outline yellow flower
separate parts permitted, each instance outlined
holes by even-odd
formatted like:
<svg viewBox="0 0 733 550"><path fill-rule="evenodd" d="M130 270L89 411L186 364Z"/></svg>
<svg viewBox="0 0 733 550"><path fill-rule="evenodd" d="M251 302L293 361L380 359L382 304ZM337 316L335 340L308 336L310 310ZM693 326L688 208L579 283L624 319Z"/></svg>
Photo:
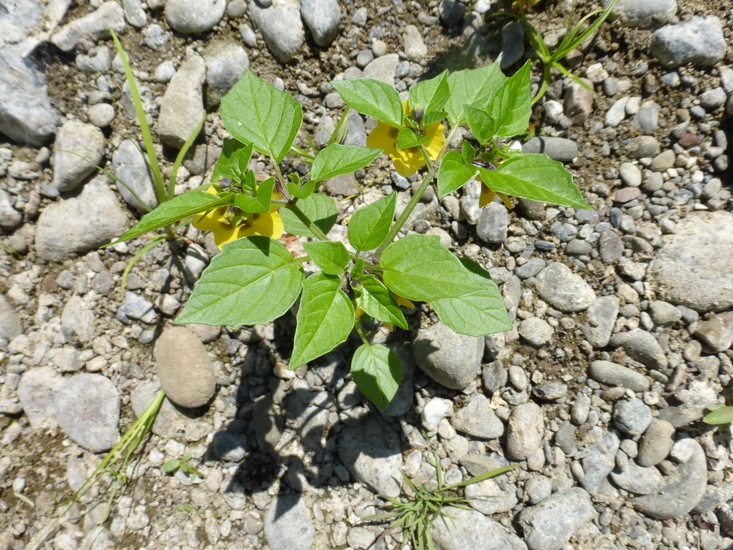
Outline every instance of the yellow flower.
<svg viewBox="0 0 733 550"><path fill-rule="evenodd" d="M385 153L391 156L397 172L405 177L415 174L424 164L424 160L418 146L407 149L399 149L397 145L397 137L400 129L379 121L376 127L369 135L366 142L368 147L383 149ZM426 150L430 159L435 160L445 144L444 127L439 121L426 127L423 132L423 137L429 137L430 141L425 146ZM406 113L409 108L406 101L404 102Z"/></svg>
<svg viewBox="0 0 733 550"><path fill-rule="evenodd" d="M479 202L479 207L483 207L492 202L496 196L499 196L502 201L507 208L507 209L511 209L512 205L511 201L507 195L503 193L494 191L490 189L482 182L481 191Z"/></svg>
<svg viewBox="0 0 733 550"><path fill-rule="evenodd" d="M236 225L232 225L230 218L226 217L228 206L222 206L214 209L202 215L193 217L192 225L200 230L213 232L216 245L220 250L223 245L243 237L256 235L279 239L284 231L283 223L277 211L279 204L271 203L270 213L258 213L250 214L252 221L244 219ZM206 193L217 194L213 186L207 189Z"/></svg>

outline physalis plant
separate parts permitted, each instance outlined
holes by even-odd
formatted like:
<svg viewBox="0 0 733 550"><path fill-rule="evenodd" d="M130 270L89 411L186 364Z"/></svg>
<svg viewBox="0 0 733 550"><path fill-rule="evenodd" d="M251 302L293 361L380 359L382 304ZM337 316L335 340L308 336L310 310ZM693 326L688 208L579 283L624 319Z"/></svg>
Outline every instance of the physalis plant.
<svg viewBox="0 0 733 550"><path fill-rule="evenodd" d="M190 217L195 227L212 231L221 251L204 271L176 322L234 326L268 323L287 313L300 296L290 368L295 369L331 351L356 330L363 342L353 355L351 371L358 388L381 410L394 398L403 373L396 352L381 344L372 344L362 322L368 318L405 329L408 325L401 307L413 301L428 302L443 323L459 334L479 336L508 330L512 327L499 290L486 271L473 261L456 257L434 236L411 234L394 241L413 209L432 181L436 180L439 197L455 192L475 177L483 183L483 203L499 194L505 201L511 196L579 208L589 208L563 165L542 154L525 154L502 145L502 140L526 131L531 113L529 63L508 79L495 63L478 69L447 72L413 85L405 102L393 87L373 79L338 80L331 83L348 106L379 121L364 147L333 144L316 153L309 176L281 173L280 164L289 153L302 124L302 105L287 93L278 90L248 71L221 101L221 117L232 139L226 139L208 188L184 193L152 210L118 240L123 241ZM421 185L395 222L397 196L394 192L356 211L348 222L348 246L327 236L337 218L337 203L318 189L325 180L364 168L383 153L390 155L398 172L408 176L424 168ZM271 159L271 177L257 179L249 165L254 150ZM284 232L308 238L303 244L308 256L294 257L279 239ZM464 141L462 151L445 151L456 129L467 124L477 145ZM306 277L302 264L308 260L321 270Z"/></svg>

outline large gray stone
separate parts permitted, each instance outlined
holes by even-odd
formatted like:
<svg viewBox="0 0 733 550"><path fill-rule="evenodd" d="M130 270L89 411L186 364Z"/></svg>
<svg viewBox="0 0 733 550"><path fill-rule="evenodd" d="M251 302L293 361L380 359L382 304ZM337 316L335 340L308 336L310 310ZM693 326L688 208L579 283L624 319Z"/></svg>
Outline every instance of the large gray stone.
<svg viewBox="0 0 733 550"><path fill-rule="evenodd" d="M226 9L226 0L167 0L165 11L166 20L172 29L183 34L196 34L205 32L211 30L222 18Z"/></svg>
<svg viewBox="0 0 733 550"><path fill-rule="evenodd" d="M70 120L65 122L57 132L54 148L54 185L59 192L65 192L70 191L78 187L82 181L96 170L95 166L101 166L104 154L105 140L104 135L98 127L76 120Z"/></svg>
<svg viewBox="0 0 733 550"><path fill-rule="evenodd" d="M156 342L155 349L155 356L157 372L161 385L169 399L178 405L187 408L193 408L205 405L213 396L216 386L216 378L214 366L209 358L205 348L196 335L184 327L170 327L165 329Z"/></svg>
<svg viewBox="0 0 733 550"><path fill-rule="evenodd" d="M536 289L540 296L551 305L561 311L571 313L585 310L594 303L596 296L590 285L563 263L555 262L545 267L536 277L537 282Z"/></svg>
<svg viewBox="0 0 733 550"><path fill-rule="evenodd" d="M513 460L526 460L539 448L544 436L544 414L540 406L533 402L529 402L518 406L512 412L509 418L507 430L507 439L506 448L508 457Z"/></svg>
<svg viewBox="0 0 733 550"><path fill-rule="evenodd" d="M300 6L298 0L273 0L269 7L262 7L262 3L254 0L249 3L249 11L256 25L262 34L268 48L279 62L287 63L298 53L305 40L305 33L300 13Z"/></svg>
<svg viewBox="0 0 733 550"><path fill-rule="evenodd" d="M203 54L206 65L206 103L208 108L215 108L219 103L221 99L238 81L249 67L249 59L243 47L231 41L217 41L207 46Z"/></svg>
<svg viewBox="0 0 733 550"><path fill-rule="evenodd" d="M60 425L66 435L80 445L94 452L101 452L111 449L117 442L119 437L118 426L120 410L119 392L111 380L101 374L83 373L66 379L58 396L56 414Z"/></svg>
<svg viewBox="0 0 733 550"><path fill-rule="evenodd" d="M300 9L302 17L309 30L314 41L318 46L325 47L331 44L336 37L341 17L341 11L339 5L338 0L302 0Z"/></svg>
<svg viewBox="0 0 733 550"><path fill-rule="evenodd" d="M513 533L509 532L499 523L474 510L467 510L448 507L444 511L448 517L436 520L433 524L431 532L437 550L526 550L527 546L522 540Z"/></svg>
<svg viewBox="0 0 733 550"><path fill-rule="evenodd" d="M665 479L665 486L658 492L635 499L636 505L646 514L657 519L670 519L685 516L694 508L704 495L708 479L705 453L699 443L693 439L686 439L676 442L672 450L672 454L677 456L681 462L676 472Z"/></svg>
<svg viewBox="0 0 733 550"><path fill-rule="evenodd" d="M652 36L651 54L656 57L662 66L668 68L673 68L689 63L702 67L714 65L724 57L726 50L726 42L720 21L716 16L703 17L695 16L691 20L671 25L667 25L654 32Z"/></svg>
<svg viewBox="0 0 733 550"><path fill-rule="evenodd" d="M203 103L202 87L205 79L205 63L202 57L198 55L194 55L181 66L171 80L162 99L158 121L158 131L161 141L179 150L189 138L205 114Z"/></svg>
<svg viewBox="0 0 733 550"><path fill-rule="evenodd" d="M13 308L7 300L4 295L0 295L0 339L4 339L9 340L22 333L22 329L18 317Z"/></svg>
<svg viewBox="0 0 733 550"><path fill-rule="evenodd" d="M378 492L389 496L396 497L400 494L400 487L402 459L399 436L392 428L377 416L369 416L357 424L345 427L340 435L338 449L340 460L352 473L357 480L368 485Z"/></svg>
<svg viewBox="0 0 733 550"><path fill-rule="evenodd" d="M595 348L603 348L607 346L610 340L619 310L619 299L615 296L604 296L596 299L589 308L587 314L587 321L583 326L583 330L586 340ZM611 232L615 237L615 233Z"/></svg>
<svg viewBox="0 0 733 550"><path fill-rule="evenodd" d="M112 156L112 164L116 177L127 185L122 185L118 180L117 184L118 190L125 201L134 208L142 212L148 211L145 205L153 209L158 203L152 179L145 159L139 147L131 139L125 139Z"/></svg>
<svg viewBox="0 0 733 550"><path fill-rule="evenodd" d="M484 339L457 334L442 323L437 323L429 328L420 330L413 344L413 352L416 364L429 376L438 383L452 389L463 389L474 380L479 373L484 349Z"/></svg>
<svg viewBox="0 0 733 550"><path fill-rule="evenodd" d="M589 371L592 378L602 383L613 386L621 386L636 392L641 392L648 391L651 386L651 382L644 375L629 368L609 361L597 360L591 363Z"/></svg>
<svg viewBox="0 0 733 550"><path fill-rule="evenodd" d="M309 511L300 495L278 495L271 503L265 515L264 528L267 541L271 550L311 550L316 531Z"/></svg>
<svg viewBox="0 0 733 550"><path fill-rule="evenodd" d="M32 428L36 429L56 426L57 398L64 384L63 380L52 367L44 366L26 371L22 376L18 388L18 398Z"/></svg>
<svg viewBox="0 0 733 550"><path fill-rule="evenodd" d="M612 17L619 17L623 24L630 27L634 27L647 28L655 24L662 24L671 22L675 15L677 10L677 4L676 0L618 0L614 8ZM611 5L612 0L602 0L602 5L605 10Z"/></svg>
<svg viewBox="0 0 733 550"><path fill-rule="evenodd" d="M596 515L589 494L583 489L575 487L553 494L535 506L523 509L519 517L519 522L524 531L524 538L531 550L561 550L573 534Z"/></svg>
<svg viewBox="0 0 733 550"><path fill-rule="evenodd" d="M491 408L490 400L482 394L478 393L472 396L467 406L460 409L452 418L452 423L456 430L474 437L485 439L494 439L500 437L504 432L504 425Z"/></svg>
<svg viewBox="0 0 733 550"><path fill-rule="evenodd" d="M658 294L664 299L675 304L681 304L700 312L723 311L733 308L733 213L723 211L691 213L676 226L674 234L663 237L663 245L652 262L649 270Z"/></svg>
<svg viewBox="0 0 733 550"><path fill-rule="evenodd" d="M51 42L62 51L68 52L74 49L83 38L108 38L110 34L110 28L119 34L125 31L126 25L123 8L116 2L108 1L100 5L94 12L70 22L52 35Z"/></svg>
<svg viewBox="0 0 733 550"><path fill-rule="evenodd" d="M42 211L37 224L36 247L40 257L47 260L60 261L99 247L120 236L128 226L127 215L120 205L120 201L104 180L100 176L86 184L79 196L51 204Z"/></svg>

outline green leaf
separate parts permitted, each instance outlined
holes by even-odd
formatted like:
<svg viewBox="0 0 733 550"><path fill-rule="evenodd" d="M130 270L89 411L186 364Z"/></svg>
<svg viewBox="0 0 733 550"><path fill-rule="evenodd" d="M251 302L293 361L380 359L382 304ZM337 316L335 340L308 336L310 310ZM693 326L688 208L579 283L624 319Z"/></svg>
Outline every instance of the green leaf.
<svg viewBox="0 0 733 550"><path fill-rule="evenodd" d="M372 345L364 344L357 349L352 358L351 371L353 379L360 391L381 410L385 409L394 398L402 378L402 366L398 356L394 351L381 344Z"/></svg>
<svg viewBox="0 0 733 550"><path fill-rule="evenodd" d="M296 182L292 181L288 182L287 185L288 191L298 199L306 199L311 196L315 189L316 182L312 180L300 186Z"/></svg>
<svg viewBox="0 0 733 550"><path fill-rule="evenodd" d="M448 119L453 126L459 126L465 121L464 106L471 105L480 109L484 109L491 94L497 90L502 85L506 78L501 71L498 63L493 63L477 69L468 69L451 73L448 77L448 82L450 95L444 107Z"/></svg>
<svg viewBox="0 0 733 550"><path fill-rule="evenodd" d="M487 106L486 111L496 128L494 133L500 137L510 137L526 132L531 114L530 63L529 59L514 75L504 82L497 92L493 94Z"/></svg>
<svg viewBox="0 0 733 550"><path fill-rule="evenodd" d="M712 425L726 424L732 422L733 422L733 406L716 405L707 407L712 411L703 417L703 422Z"/></svg>
<svg viewBox="0 0 733 550"><path fill-rule="evenodd" d="M423 129L437 122L439 122L446 118L446 114L445 111L429 111L431 112L426 112L423 118L422 123Z"/></svg>
<svg viewBox="0 0 733 550"><path fill-rule="evenodd" d="M498 128L498 121L491 117L483 111L469 105L465 107L465 115L470 129L476 139L481 143L485 143L489 141L496 135Z"/></svg>
<svg viewBox="0 0 733 550"><path fill-rule="evenodd" d="M403 105L396 90L391 86L381 81L367 78L337 81L331 81L331 85L335 88L347 105L359 112L395 127L402 127Z"/></svg>
<svg viewBox="0 0 733 550"><path fill-rule="evenodd" d="M175 222L220 206L231 204L234 200L233 195L222 198L209 193L191 191L178 196L170 200L162 203L152 211L144 215L137 224L108 246L131 239Z"/></svg>
<svg viewBox="0 0 733 550"><path fill-rule="evenodd" d="M338 211L337 205L333 199L325 195L318 193L314 193L305 199L296 201L297 207L324 233L328 233L336 222ZM316 237L305 224L293 211L288 205L279 210L285 229L289 234L311 237Z"/></svg>
<svg viewBox="0 0 733 550"><path fill-rule="evenodd" d="M217 326L224 325L235 326L267 323L283 315L297 299L303 284L304 275L301 267L282 244L266 237L253 236L240 239L224 245L222 252L213 258L210 265L203 272L182 312L176 320L176 324L192 323Z"/></svg>
<svg viewBox="0 0 733 550"><path fill-rule="evenodd" d="M349 253L345 246L341 242L327 241L312 242L302 243L305 249L313 263L327 274L335 275L339 275L345 271L345 268L351 258Z"/></svg>
<svg viewBox="0 0 733 550"><path fill-rule="evenodd" d="M360 284L355 290L356 305L371 317L380 321L390 323L404 329L408 328L407 322L399 305L387 287L374 276L369 274L362 274L358 280Z"/></svg>
<svg viewBox="0 0 733 550"><path fill-rule="evenodd" d="M431 79L419 82L412 87L409 92L409 103L411 108L421 108L425 113L442 110L449 97L448 72L449 71L445 70L437 76Z"/></svg>
<svg viewBox="0 0 733 550"><path fill-rule="evenodd" d="M283 159L289 150L300 128L303 118L301 104L287 93L278 90L271 85L254 75L251 71L247 71L244 75L221 100L220 114L226 128L232 136L245 143L252 143L256 150L271 157L277 164Z"/></svg>
<svg viewBox="0 0 733 550"><path fill-rule="evenodd" d="M478 167L470 163L466 163L461 155L455 151L450 151L444 157L441 162L438 173L438 193L440 198L458 189L473 178L478 171Z"/></svg>
<svg viewBox="0 0 733 550"><path fill-rule="evenodd" d="M361 251L374 249L380 245L389 232L390 226L394 216L396 204L397 194L393 193L356 211L349 222L347 235L350 243L357 250Z"/></svg>
<svg viewBox="0 0 733 550"><path fill-rule="evenodd" d="M251 143L246 145L234 139L228 138L224 138L224 142L221 154L216 164L210 180L213 183L217 183L220 178L227 178L238 183L240 183L248 169L248 165L251 158L253 147Z"/></svg>
<svg viewBox="0 0 733 550"><path fill-rule="evenodd" d="M414 234L392 243L384 251L380 264L384 268L383 281L388 288L398 295L410 300L425 301L457 297L475 290L475 282L469 278L464 267L452 253L440 243L440 237Z"/></svg>
<svg viewBox="0 0 733 550"><path fill-rule="evenodd" d="M354 311L352 303L340 287L340 278L323 273L317 273L307 278L303 286L303 294L297 316L297 325L294 340L294 346L289 368L294 369L327 353L347 339L354 325Z"/></svg>
<svg viewBox="0 0 733 550"><path fill-rule="evenodd" d="M270 211L270 205L275 182L274 178L269 178L256 187L256 197L245 194L240 194L235 197L234 203L237 207L246 212L259 213L265 213Z"/></svg>
<svg viewBox="0 0 733 550"><path fill-rule="evenodd" d="M512 157L499 165L496 170L490 171L480 168L479 173L482 180L491 190L509 195L536 201L584 209L590 208L573 182L571 174L563 167L562 163L553 160L543 154L520 154Z"/></svg>
<svg viewBox="0 0 733 550"><path fill-rule="evenodd" d="M399 149L408 149L428 143L431 139L427 136L420 137L410 128L402 128L398 133L397 144Z"/></svg>
<svg viewBox="0 0 733 550"><path fill-rule="evenodd" d="M311 181L319 181L332 178L344 174L349 174L366 166L381 154L382 150L364 147L349 145L332 144L320 151L317 155L313 163L311 174Z"/></svg>
<svg viewBox="0 0 733 550"><path fill-rule="evenodd" d="M462 146L462 150L461 155L465 162L472 162L476 157L476 151L469 141L464 140Z"/></svg>
<svg viewBox="0 0 733 550"><path fill-rule="evenodd" d="M467 259L460 259L465 268L474 288L472 292L453 298L446 298L432 301L431 305L443 323L450 327L456 333L478 337L499 332L511 330L512 326L500 291L487 272L474 262Z"/></svg>

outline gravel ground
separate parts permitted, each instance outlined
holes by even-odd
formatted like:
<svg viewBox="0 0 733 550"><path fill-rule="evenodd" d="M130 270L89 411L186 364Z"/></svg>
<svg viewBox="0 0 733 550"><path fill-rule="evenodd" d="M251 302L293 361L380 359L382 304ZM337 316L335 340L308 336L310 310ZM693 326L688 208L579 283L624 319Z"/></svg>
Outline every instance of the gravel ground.
<svg viewBox="0 0 733 550"><path fill-rule="evenodd" d="M379 494L401 495L401 471L420 483L434 480L433 448L450 483L518 461L522 467L467 489L472 506L433 528L438 549L719 549L733 545L733 459L730 426L711 427L700 421L708 404L723 403L733 375L733 223L729 140L733 140L733 11L728 0L619 0L617 17L566 63L594 89L593 94L558 73L533 117L535 137L522 140L524 151L543 152L566 164L593 210L583 211L517 201L511 211L498 201L479 210L477 183L440 200L428 192L405 230L438 235L458 254L480 262L500 285L514 325L513 331L484 338L457 336L425 305L408 312L409 330L377 335L398 350L407 374L395 401L381 414L362 397L347 372L350 355L360 342L351 340L307 368L287 370L295 316L257 327L173 327L172 322L216 248L211 237L189 227L177 242L157 247L135 265L122 296L119 282L126 263L149 241L144 237L100 251L140 217L142 205L112 179L64 150L75 151L122 178L146 201L155 198L139 149L140 135L122 68L106 28L118 31L131 60L165 172L197 121L207 112L204 129L176 179L180 193L206 182L226 134L216 111L219 99L247 68L302 101L306 115L300 145L326 144L344 107L328 82L335 78L376 77L405 91L421 77L498 60L508 73L530 55L518 25L488 15L509 7L497 1L177 0L15 0L0 17L0 303L0 548L25 549L53 521L57 505L77 489L162 386L175 405L167 400L125 486L106 515L107 479L94 488L53 528L43 548L213 548L328 549L406 548L401 534L361 519L380 510ZM403 205L420 179L400 177L384 158L373 168L327 183L341 210L332 237L343 238L353 210L396 189ZM550 44L559 42L571 7L583 14L595 6L585 0L545 1L530 16ZM345 142L362 145L374 123L351 113ZM204 477L163 473L162 464L186 454ZM288 172L304 168L286 161Z"/></svg>

